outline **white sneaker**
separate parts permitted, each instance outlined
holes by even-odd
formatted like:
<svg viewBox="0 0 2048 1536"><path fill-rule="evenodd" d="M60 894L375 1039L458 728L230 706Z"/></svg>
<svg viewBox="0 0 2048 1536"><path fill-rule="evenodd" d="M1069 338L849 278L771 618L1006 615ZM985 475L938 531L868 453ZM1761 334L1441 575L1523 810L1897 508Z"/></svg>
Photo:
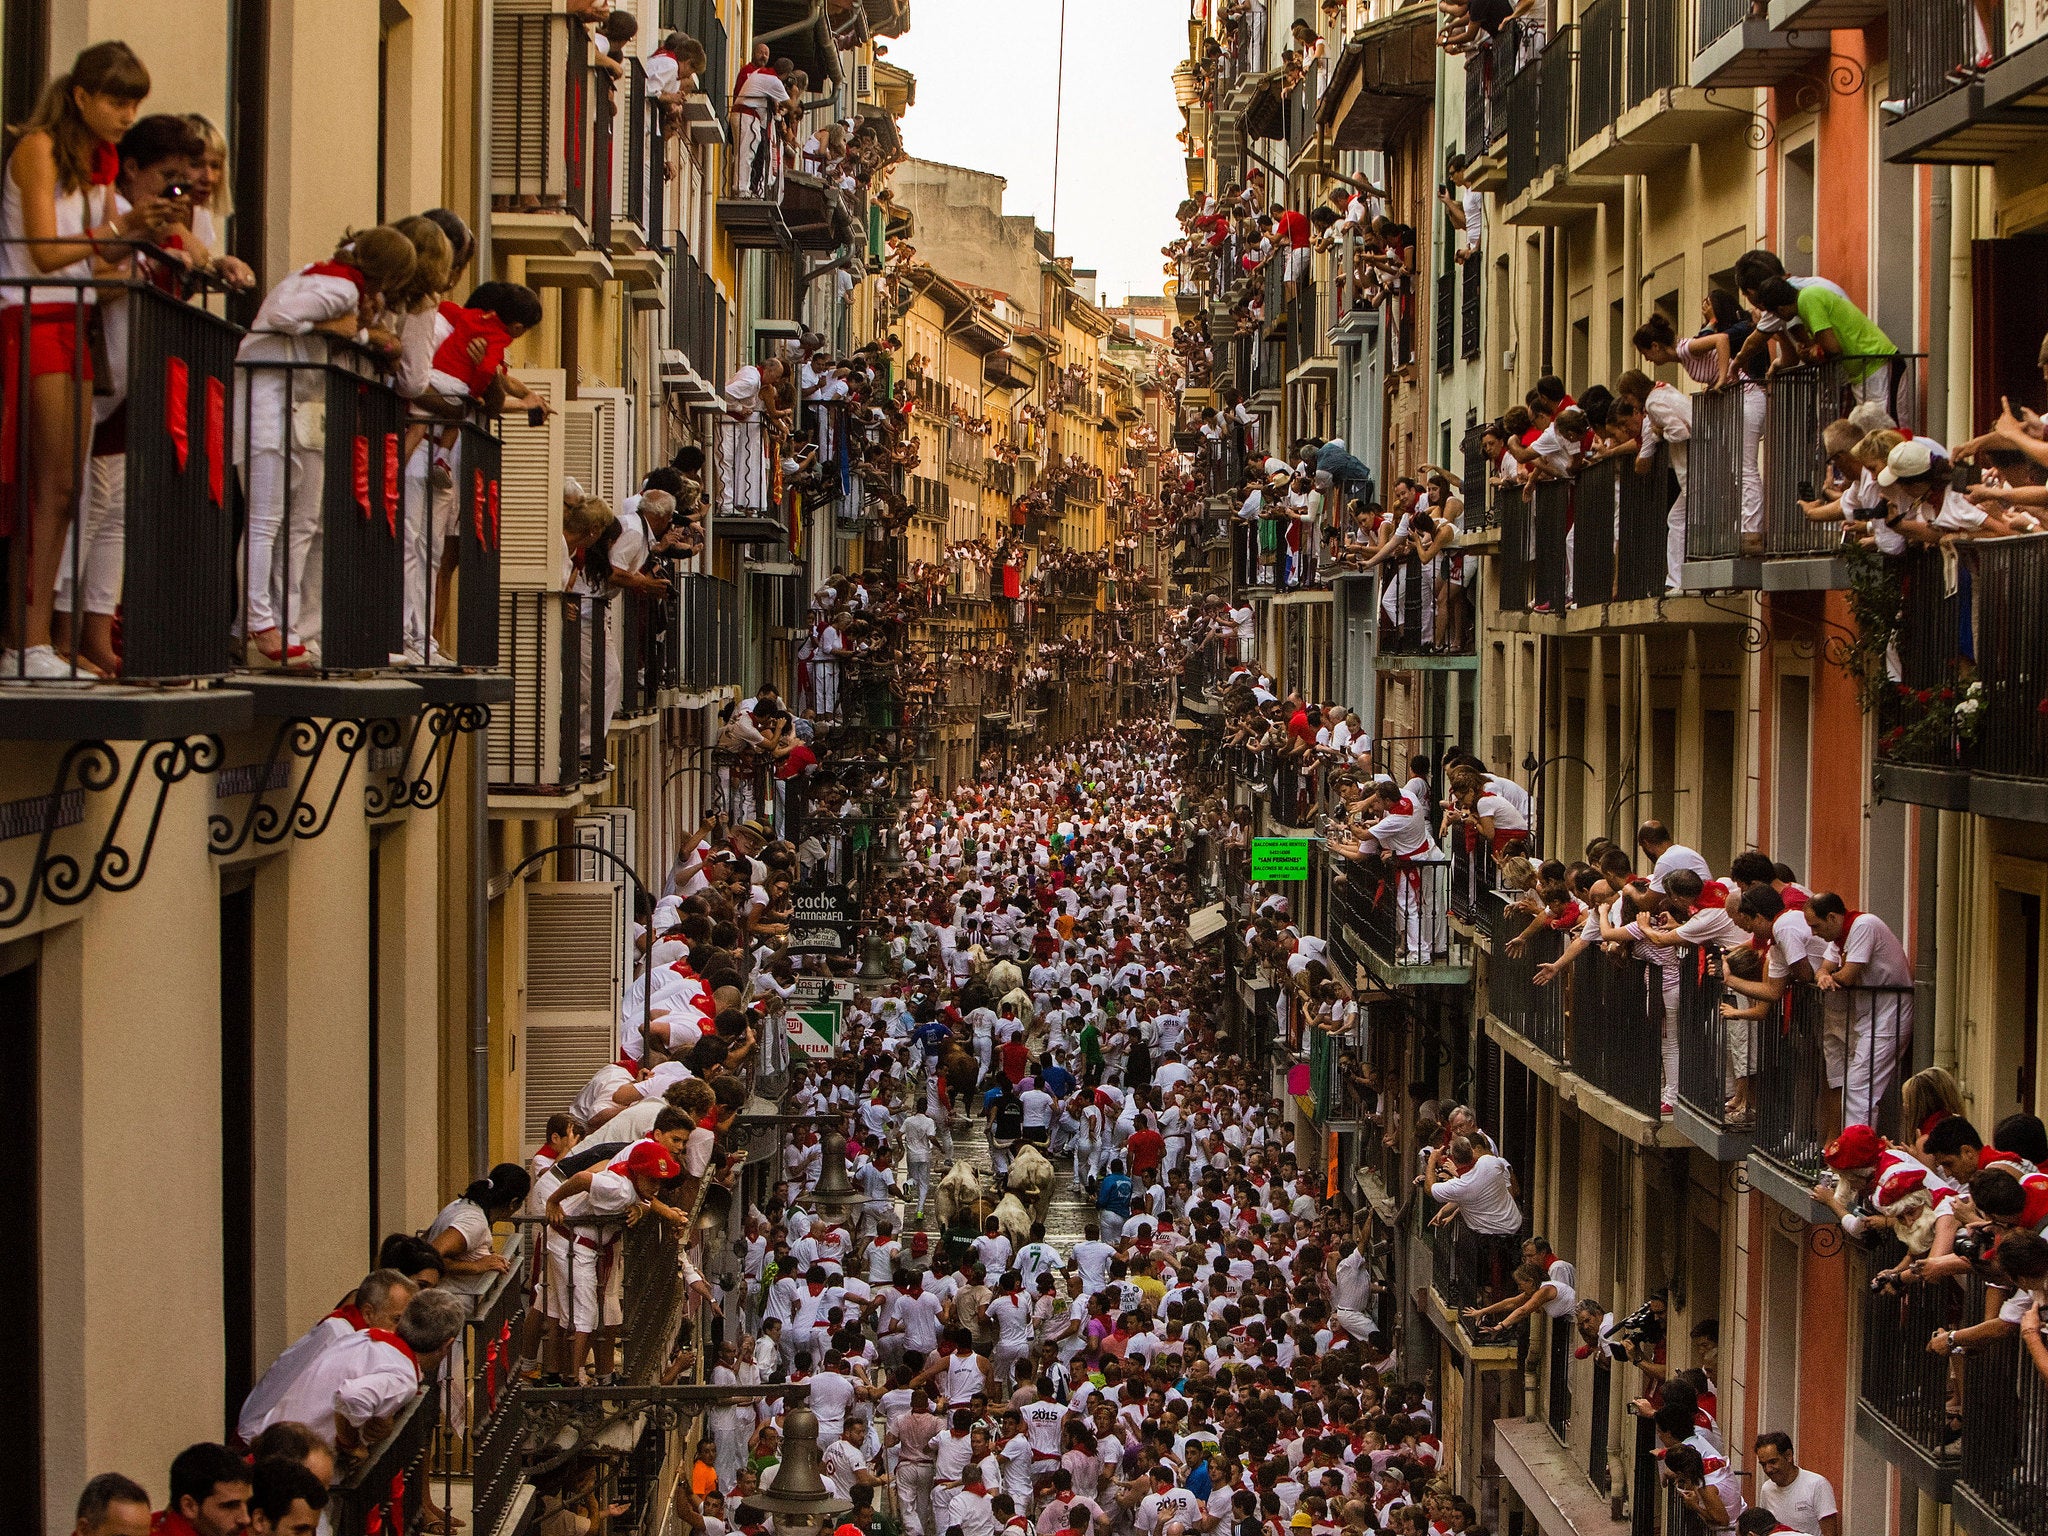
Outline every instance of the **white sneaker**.
<svg viewBox="0 0 2048 1536"><path fill-rule="evenodd" d="M27 680L70 680L73 676L72 666L57 655L51 645L32 646L24 653L9 649L0 652L0 682L17 682ZM81 669L79 675L81 680L90 680L90 675Z"/></svg>
<svg viewBox="0 0 2048 1536"><path fill-rule="evenodd" d="M453 664L452 658L435 642L430 642L428 661L429 665L436 666L448 666Z"/></svg>

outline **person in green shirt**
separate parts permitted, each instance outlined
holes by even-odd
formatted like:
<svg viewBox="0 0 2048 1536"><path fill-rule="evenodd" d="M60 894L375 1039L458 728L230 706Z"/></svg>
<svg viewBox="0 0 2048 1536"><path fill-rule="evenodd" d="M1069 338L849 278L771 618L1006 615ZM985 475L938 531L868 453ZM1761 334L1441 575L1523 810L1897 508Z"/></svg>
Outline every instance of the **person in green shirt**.
<svg viewBox="0 0 2048 1536"><path fill-rule="evenodd" d="M1804 329L1810 341L1800 349L1804 361L1818 362L1845 357L1844 376L1861 400L1885 400L1893 369L1884 360L1895 358L1898 349L1885 332L1842 293L1816 283L1797 288L1786 278L1773 278L1760 285L1757 296L1761 304L1789 324L1796 320Z"/></svg>
<svg viewBox="0 0 2048 1536"><path fill-rule="evenodd" d="M1078 1037L1083 1066L1083 1080L1091 1086L1099 1082L1104 1063L1097 1015L1091 1013L1081 1030Z"/></svg>

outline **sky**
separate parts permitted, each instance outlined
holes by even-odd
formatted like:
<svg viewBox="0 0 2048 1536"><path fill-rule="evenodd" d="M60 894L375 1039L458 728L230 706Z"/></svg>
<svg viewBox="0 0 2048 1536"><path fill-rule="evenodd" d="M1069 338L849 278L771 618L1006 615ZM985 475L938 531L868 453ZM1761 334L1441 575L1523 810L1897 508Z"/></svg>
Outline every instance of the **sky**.
<svg viewBox="0 0 2048 1536"><path fill-rule="evenodd" d="M1164 280L1160 248L1178 235L1174 211L1187 193L1171 71L1186 55L1187 0L1067 0L1063 130L1061 135L1057 251L1082 269L1095 267L1104 303L1121 303L1128 293L1159 294ZM910 31L889 43L888 60L916 75L916 101L903 122L906 148L913 155L1007 177L1005 213L1035 215L1042 228L1051 222L1056 87L1061 0L912 0Z"/></svg>

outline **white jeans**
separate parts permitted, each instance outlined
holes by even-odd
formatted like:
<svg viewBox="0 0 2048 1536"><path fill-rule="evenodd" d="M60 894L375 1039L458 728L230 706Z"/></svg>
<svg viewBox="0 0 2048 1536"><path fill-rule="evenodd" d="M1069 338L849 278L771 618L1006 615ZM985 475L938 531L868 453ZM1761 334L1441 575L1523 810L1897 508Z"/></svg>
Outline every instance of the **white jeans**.
<svg viewBox="0 0 2048 1536"><path fill-rule="evenodd" d="M428 616L434 600L436 578L446 540L458 534L455 519L457 489L433 491L429 477L434 447L431 434L422 440L406 464L403 487L404 647L424 659L430 639ZM450 471L460 485L460 440L448 452Z"/></svg>
<svg viewBox="0 0 2048 1536"><path fill-rule="evenodd" d="M1682 588L1687 536L1687 479L1685 459L1675 452L1670 459L1678 482L1678 493L1667 513L1667 591L1676 592Z"/></svg>
<svg viewBox="0 0 2048 1536"><path fill-rule="evenodd" d="M1759 385L1743 384L1742 390L1743 437L1742 442L1742 493L1741 532L1746 535L1761 535L1764 531L1764 493L1759 458L1767 406L1767 394Z"/></svg>
<svg viewBox="0 0 2048 1536"><path fill-rule="evenodd" d="M320 632L322 565L322 503L324 487L324 450L294 445L288 449L252 445L248 458L247 566L248 570L247 623L251 634L277 629L288 618L291 642L316 643ZM278 547L281 532L286 546L281 560Z"/></svg>
<svg viewBox="0 0 2048 1536"><path fill-rule="evenodd" d="M125 549L125 454L91 456L89 463L83 514L84 549L79 556L79 573L85 589L85 613L110 616L117 611L122 591ZM75 529L68 526L57 577L55 609L67 613L75 611L73 576Z"/></svg>

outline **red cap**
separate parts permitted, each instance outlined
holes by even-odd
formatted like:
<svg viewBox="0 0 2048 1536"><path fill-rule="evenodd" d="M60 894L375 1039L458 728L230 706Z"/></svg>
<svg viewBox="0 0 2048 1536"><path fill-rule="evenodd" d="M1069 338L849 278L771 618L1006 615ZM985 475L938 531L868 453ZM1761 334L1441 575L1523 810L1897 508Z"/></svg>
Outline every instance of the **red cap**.
<svg viewBox="0 0 2048 1536"><path fill-rule="evenodd" d="M1863 1168L1874 1165L1881 1151L1880 1138L1873 1128L1865 1124L1855 1124L1846 1127L1826 1148L1823 1155L1828 1166L1838 1171Z"/></svg>
<svg viewBox="0 0 2048 1536"><path fill-rule="evenodd" d="M654 1141L643 1141L635 1145L626 1160L626 1172L631 1176L650 1176L665 1182L678 1176L681 1171L680 1166L666 1148Z"/></svg>

